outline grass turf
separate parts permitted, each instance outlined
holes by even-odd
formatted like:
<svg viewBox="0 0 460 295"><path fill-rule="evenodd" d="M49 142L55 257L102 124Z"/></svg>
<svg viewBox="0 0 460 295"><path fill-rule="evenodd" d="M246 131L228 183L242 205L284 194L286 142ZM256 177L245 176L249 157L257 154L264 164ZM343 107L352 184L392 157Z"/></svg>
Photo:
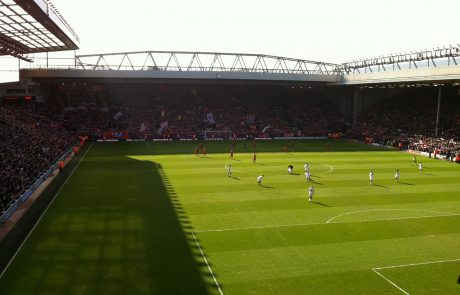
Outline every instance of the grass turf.
<svg viewBox="0 0 460 295"><path fill-rule="evenodd" d="M281 152L283 146L292 146L290 141L257 142L257 163L252 163L252 145L237 143L234 161L229 159L230 142L206 142L209 157L196 157L192 154L196 143L135 143L95 144L91 149L0 280L0 294L217 294L221 291L225 294L405 294L460 294L460 285L456 283L460 268L460 165L419 157L424 165L424 173L419 173L409 154L345 141L319 141L294 141L294 152ZM305 161L310 162L313 183L307 183L302 171ZM312 184L316 187L314 202L307 202L307 187ZM375 172L375 185L369 186L368 175L370 168ZM233 168L233 177L227 177L224 166L230 162ZM265 174L263 186L257 186L256 179L259 174ZM397 168L402 172L397 184L392 177ZM294 175L287 175L288 164L294 165Z"/></svg>

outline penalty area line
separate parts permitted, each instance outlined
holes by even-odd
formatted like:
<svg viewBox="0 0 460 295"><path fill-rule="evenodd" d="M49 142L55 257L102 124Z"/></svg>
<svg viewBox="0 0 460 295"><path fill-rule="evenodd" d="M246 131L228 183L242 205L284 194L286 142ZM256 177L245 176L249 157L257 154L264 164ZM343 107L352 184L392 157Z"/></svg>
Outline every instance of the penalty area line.
<svg viewBox="0 0 460 295"><path fill-rule="evenodd" d="M374 272L385 280L398 289L403 293L407 295L411 295L410 294L396 284L379 272L375 269L372 269L373 273Z"/></svg>
<svg viewBox="0 0 460 295"><path fill-rule="evenodd" d="M434 264L450 262L460 261L460 258L456 259L451 259L445 260L433 261L417 263L405 264L401 265L389 266L372 268L373 273L374 272L405 294L409 295L409 293L404 290L396 284L379 272L379 270L397 268L401 268L406 267L423 265Z"/></svg>
<svg viewBox="0 0 460 295"><path fill-rule="evenodd" d="M373 269L378 270L384 269L399 268L414 266L422 265L435 264L441 263L452 262L460 261L460 258L456 259L450 259L446 260L432 261L419 263L403 264L404 265L389 266L373 268Z"/></svg>
<svg viewBox="0 0 460 295"><path fill-rule="evenodd" d="M90 151L94 144L94 141L89 148L88 148L83 156L77 164L73 169L67 178L54 196L41 215L19 247L14 254L0 275L1 279L15 258L29 238L32 233L37 226L41 221L43 217L54 202L57 197L60 193L61 191L66 185L68 181L72 176L77 168L78 168L80 164L84 159L87 153Z"/></svg>
<svg viewBox="0 0 460 295"><path fill-rule="evenodd" d="M215 276L212 270L204 253L196 237L194 232L192 232L192 234L196 244L197 245L202 256L212 277L220 294L223 295L223 293Z"/></svg>

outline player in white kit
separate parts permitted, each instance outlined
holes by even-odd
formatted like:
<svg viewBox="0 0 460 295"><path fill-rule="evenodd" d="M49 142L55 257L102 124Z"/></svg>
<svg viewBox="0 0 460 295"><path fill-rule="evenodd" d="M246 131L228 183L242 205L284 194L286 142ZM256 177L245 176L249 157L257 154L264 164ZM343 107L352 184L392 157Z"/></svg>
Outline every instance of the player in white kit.
<svg viewBox="0 0 460 295"><path fill-rule="evenodd" d="M312 186L308 188L308 195L309 201L310 203L313 199L314 193L314 187L312 184Z"/></svg>
<svg viewBox="0 0 460 295"><path fill-rule="evenodd" d="M264 175L261 175L257 177L257 181L258 185L261 185L263 180Z"/></svg>
<svg viewBox="0 0 460 295"><path fill-rule="evenodd" d="M306 179L307 181L311 181L311 178L310 171L306 171L305 174Z"/></svg>
<svg viewBox="0 0 460 295"><path fill-rule="evenodd" d="M227 170L228 177L231 177L232 175L232 168L231 164L227 164L225 167Z"/></svg>
<svg viewBox="0 0 460 295"><path fill-rule="evenodd" d="M373 185L374 175L373 171L371 170L369 174L370 185Z"/></svg>

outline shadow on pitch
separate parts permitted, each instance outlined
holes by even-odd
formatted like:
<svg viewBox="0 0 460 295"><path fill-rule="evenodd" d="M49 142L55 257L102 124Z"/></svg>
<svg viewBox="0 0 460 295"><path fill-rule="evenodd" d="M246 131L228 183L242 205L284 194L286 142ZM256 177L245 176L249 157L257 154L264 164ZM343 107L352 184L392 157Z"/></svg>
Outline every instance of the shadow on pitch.
<svg viewBox="0 0 460 295"><path fill-rule="evenodd" d="M310 182L310 183L314 184L323 185L323 183L316 181L312 179Z"/></svg>
<svg viewBox="0 0 460 295"><path fill-rule="evenodd" d="M1 279L0 294L68 294L70 290L81 290L84 285L84 294L219 294L218 288L204 258L207 251L204 243L199 243L200 234L195 234L187 213L183 207L172 183L164 172L161 165L150 161L141 161L127 157L113 161L112 157L98 161L84 161L78 169L119 169L126 173L109 174L102 177L73 178L66 186L68 191L75 190L74 194L68 193L60 199L65 205L60 207L55 213L46 215L42 222L43 230L26 244L33 257L22 261L21 272L17 270L20 257L15 258L16 270L7 272ZM78 192L79 188L86 185L100 188L84 193ZM95 153L89 153L88 158L94 157ZM46 242L47 247L42 246Z"/></svg>
<svg viewBox="0 0 460 295"><path fill-rule="evenodd" d="M379 187L387 189L392 189L389 187L377 184L374 183L373 186Z"/></svg>
<svg viewBox="0 0 460 295"><path fill-rule="evenodd" d="M163 169L161 164L148 161L136 161L136 163L129 163L142 171L148 169L152 171L148 181L145 194L149 196L142 201L139 209L145 226L143 231L145 247L145 252L148 258L145 262L148 266L147 272L151 285L161 294L210 294L219 293L213 280L213 276L217 277L217 273L211 274L203 258L206 254L206 248L200 242L199 235L193 233L194 229L184 209L172 183Z"/></svg>
<svg viewBox="0 0 460 295"><path fill-rule="evenodd" d="M435 174L423 172L420 174L432 176L438 176Z"/></svg>
<svg viewBox="0 0 460 295"><path fill-rule="evenodd" d="M318 205L327 207L331 207L331 206L320 202L314 201L312 201L310 202Z"/></svg>
<svg viewBox="0 0 460 295"><path fill-rule="evenodd" d="M274 187L264 185L262 184L258 185L264 188L272 189Z"/></svg>
<svg viewBox="0 0 460 295"><path fill-rule="evenodd" d="M233 176L228 177L236 180L240 180L240 178Z"/></svg>
<svg viewBox="0 0 460 295"><path fill-rule="evenodd" d="M399 181L398 183L405 185L410 185L415 186L415 184L411 183L403 182Z"/></svg>

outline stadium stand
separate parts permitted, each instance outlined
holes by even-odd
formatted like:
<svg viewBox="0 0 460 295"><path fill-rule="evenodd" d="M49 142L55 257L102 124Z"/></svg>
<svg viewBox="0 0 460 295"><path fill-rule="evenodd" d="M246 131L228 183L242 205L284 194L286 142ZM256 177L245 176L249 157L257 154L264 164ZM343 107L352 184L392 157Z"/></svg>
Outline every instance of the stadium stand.
<svg viewBox="0 0 460 295"><path fill-rule="evenodd" d="M26 108L16 107L9 107L2 105L0 109L0 161L2 169L0 171L0 212L5 211L11 204L18 197L45 171L75 142L76 136L65 128L62 123L52 119L47 114L36 112Z"/></svg>
<svg viewBox="0 0 460 295"><path fill-rule="evenodd" d="M460 152L460 114L457 107L455 106L456 100L451 98L444 101L444 110L442 119L439 124L441 137L435 137L436 111L436 103L432 98L426 97L405 97L394 97L374 105L366 110L358 119L351 132L350 137L370 143L375 143L423 152L442 155L451 159L456 157Z"/></svg>
<svg viewBox="0 0 460 295"><path fill-rule="evenodd" d="M86 95L84 90L70 87L62 90L58 99L63 111L63 119L67 127L81 134L87 134L94 138L101 138L106 130L126 130L130 138L143 138L147 137L172 139L202 137L202 132L206 130L229 130L238 137L245 138L249 137L302 136L324 136L330 132L334 132L343 127L343 119L339 112L313 95L309 98L278 94L272 94L268 91L259 89L249 90L243 94L237 93L233 90L223 91L217 88L207 87L198 90L193 87L183 87L179 90L160 90L156 93L140 92L121 97L111 97L105 94L97 95ZM87 98L78 100L78 91Z"/></svg>

